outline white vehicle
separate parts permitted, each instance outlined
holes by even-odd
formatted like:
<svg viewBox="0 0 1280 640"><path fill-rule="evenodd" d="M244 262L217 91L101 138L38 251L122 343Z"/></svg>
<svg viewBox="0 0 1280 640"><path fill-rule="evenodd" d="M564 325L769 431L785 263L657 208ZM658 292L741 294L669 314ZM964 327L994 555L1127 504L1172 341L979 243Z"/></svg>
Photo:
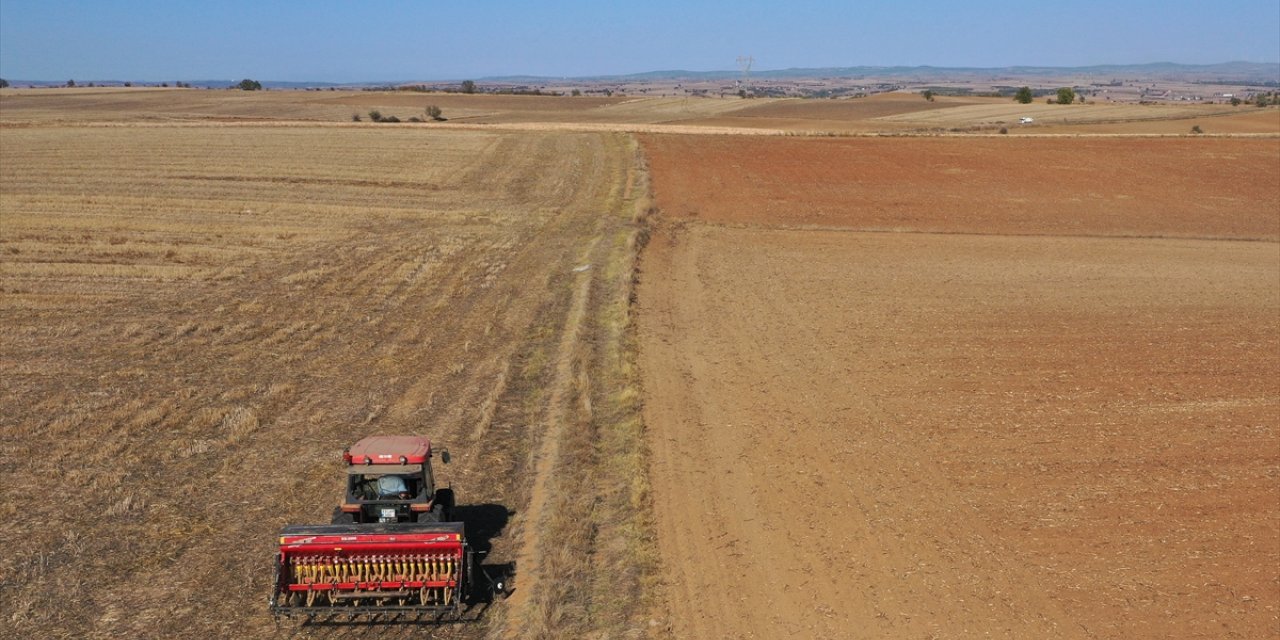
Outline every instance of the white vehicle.
<svg viewBox="0 0 1280 640"><path fill-rule="evenodd" d="M1029 124L1033 122L1035 120L1031 117L1023 117L1019 119L1019 124Z"/></svg>

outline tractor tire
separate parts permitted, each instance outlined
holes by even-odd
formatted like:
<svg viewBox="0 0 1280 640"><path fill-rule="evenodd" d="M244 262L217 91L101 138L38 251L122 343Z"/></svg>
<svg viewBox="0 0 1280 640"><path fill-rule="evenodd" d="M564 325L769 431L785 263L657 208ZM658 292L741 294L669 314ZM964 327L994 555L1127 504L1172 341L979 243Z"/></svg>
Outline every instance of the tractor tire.
<svg viewBox="0 0 1280 640"><path fill-rule="evenodd" d="M417 523L436 523L441 522L440 518L441 512L441 505L435 505L431 511L422 512L417 515Z"/></svg>
<svg viewBox="0 0 1280 640"><path fill-rule="evenodd" d="M336 525L349 524L355 524L355 518L354 514L344 512L339 508L335 508L331 519L331 523Z"/></svg>

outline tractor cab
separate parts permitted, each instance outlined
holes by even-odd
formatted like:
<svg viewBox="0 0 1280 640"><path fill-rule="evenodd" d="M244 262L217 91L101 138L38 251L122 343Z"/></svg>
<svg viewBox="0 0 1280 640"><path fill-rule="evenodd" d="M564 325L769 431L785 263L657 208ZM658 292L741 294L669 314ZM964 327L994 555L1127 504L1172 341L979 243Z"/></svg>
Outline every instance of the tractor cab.
<svg viewBox="0 0 1280 640"><path fill-rule="evenodd" d="M359 441L344 453L347 480L344 501L334 512L333 524L420 522L444 522L449 520L453 502L451 489L437 487L431 465L433 455L430 440L417 436L373 436ZM448 451L441 451L441 461L449 463Z"/></svg>

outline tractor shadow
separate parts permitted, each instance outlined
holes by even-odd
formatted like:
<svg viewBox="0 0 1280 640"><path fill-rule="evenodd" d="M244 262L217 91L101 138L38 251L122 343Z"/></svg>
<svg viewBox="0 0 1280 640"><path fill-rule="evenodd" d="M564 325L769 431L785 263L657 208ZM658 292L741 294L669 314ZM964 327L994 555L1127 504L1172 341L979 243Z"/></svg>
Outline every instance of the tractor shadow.
<svg viewBox="0 0 1280 640"><path fill-rule="evenodd" d="M488 504L456 505L453 510L453 520L464 522L466 538L474 554L476 571L473 608L479 608L481 614L494 600L510 594L512 590L508 587L516 570L515 562L497 563L489 561L488 556L492 549L493 539L500 536L515 512L502 504Z"/></svg>

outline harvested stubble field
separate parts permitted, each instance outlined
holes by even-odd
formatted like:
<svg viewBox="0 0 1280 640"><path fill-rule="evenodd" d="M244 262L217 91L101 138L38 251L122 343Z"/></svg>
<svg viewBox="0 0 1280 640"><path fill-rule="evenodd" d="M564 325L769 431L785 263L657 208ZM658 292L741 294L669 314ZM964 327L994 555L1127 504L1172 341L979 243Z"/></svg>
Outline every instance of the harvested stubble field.
<svg viewBox="0 0 1280 640"><path fill-rule="evenodd" d="M326 523L340 495L342 448L370 433L426 434L453 451L455 462L438 472L455 487L474 544L491 549L490 565L523 559L515 585L532 593L525 607L495 607L474 624L436 630L436 637L535 636L562 617L568 633L624 629L648 613L638 585L645 575L644 512L633 509L639 432L627 337L630 270L645 187L632 141L617 135L459 132L395 129L55 126L0 128L0 470L2 500L0 592L5 637L164 637L323 636L365 631L273 624L265 609L276 532L285 523ZM585 451L568 442L550 462L538 455L554 422L605 443ZM528 511L534 469L602 490L585 500L550 479L536 511ZM574 593L549 602L537 582L576 577ZM419 628L376 628L381 635L416 634ZM574 555L539 560L560 543ZM539 531L554 531L558 539L533 545Z"/></svg>
<svg viewBox="0 0 1280 640"><path fill-rule="evenodd" d="M218 90L115 88L52 89L7 89L3 95L4 109L0 111L0 123L49 122L157 122L188 120L261 121L289 120L349 122L354 113L366 119L369 110L378 110L406 121L410 117L423 116L425 105L436 104L451 118L493 117L498 114L513 113L522 118L571 119L573 114L623 102L623 98L440 94L376 91L271 91L251 92Z"/></svg>
<svg viewBox="0 0 1280 640"><path fill-rule="evenodd" d="M367 126L380 126L367 120L370 109L399 118L403 127L410 127L410 117L423 117L426 105L438 105L449 123L484 124L637 124L658 123L710 116L758 104L737 99L658 98L421 93L398 91L274 91L256 92L180 89L93 88L89 89L5 89L0 123L13 126L36 123L159 123L181 121L260 122L292 121L350 123L353 115L359 115ZM429 122L419 126L440 128L443 123Z"/></svg>
<svg viewBox="0 0 1280 640"><path fill-rule="evenodd" d="M996 140L974 139L811 140L645 136L656 201L664 216L643 258L640 290L641 356L669 631L676 638L875 637L1260 638L1280 629L1280 324L1280 140Z"/></svg>

